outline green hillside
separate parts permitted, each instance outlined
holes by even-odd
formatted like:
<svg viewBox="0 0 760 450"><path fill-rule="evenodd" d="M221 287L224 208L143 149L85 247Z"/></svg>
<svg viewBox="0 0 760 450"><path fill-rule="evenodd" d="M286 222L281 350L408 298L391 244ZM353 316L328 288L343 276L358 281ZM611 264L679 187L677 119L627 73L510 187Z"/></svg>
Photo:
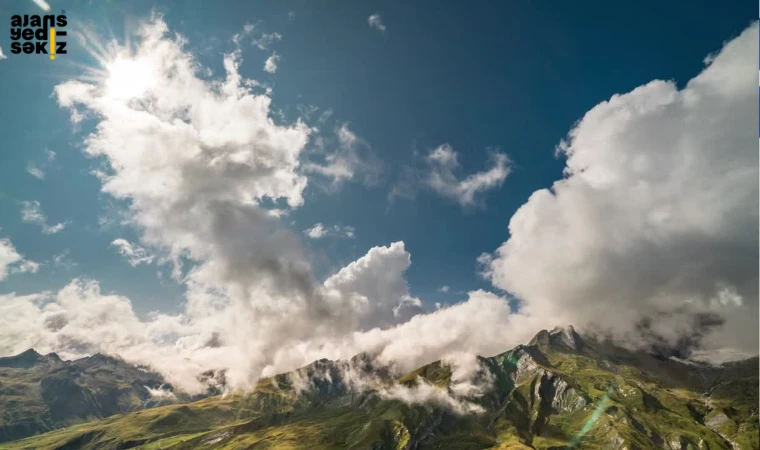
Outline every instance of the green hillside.
<svg viewBox="0 0 760 450"><path fill-rule="evenodd" d="M79 423L87 422L117 414L183 401L190 401L189 397L180 392L172 392L173 388L159 374L128 364L120 359L100 354L72 361L63 361L55 354L41 355L32 349L15 356L0 358L0 442L17 439ZM162 396L152 395L150 389L166 394Z"/></svg>
<svg viewBox="0 0 760 450"><path fill-rule="evenodd" d="M385 368L375 367L365 354L346 361L321 360L292 373L262 380L252 394L209 397L191 404L163 406L96 421L1 445L1 449L275 449L556 449L571 448L650 449L758 449L758 358L717 366L663 358L582 339L570 328L539 333L530 343L490 358L481 358L471 385L478 388L464 391L452 367L437 361L402 376L395 376ZM413 394L428 393L413 401Z"/></svg>

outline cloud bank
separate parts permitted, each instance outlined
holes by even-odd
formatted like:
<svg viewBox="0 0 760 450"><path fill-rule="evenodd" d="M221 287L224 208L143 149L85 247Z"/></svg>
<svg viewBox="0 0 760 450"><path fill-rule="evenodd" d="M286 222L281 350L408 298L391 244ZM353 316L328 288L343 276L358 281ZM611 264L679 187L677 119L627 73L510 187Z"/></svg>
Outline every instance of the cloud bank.
<svg viewBox="0 0 760 450"><path fill-rule="evenodd" d="M574 127L556 150L567 157L566 177L547 189L539 190L515 213L509 224L510 238L493 253L482 258L487 277L498 287L521 298L523 314L550 317L559 322L612 330L620 337L648 340L640 331L674 345L701 325L706 314L719 316L726 325L708 330L710 345L725 345L757 351L758 307L758 154L757 146L758 100L755 71L758 60L758 29L757 22L706 61L707 67L680 90L673 82L656 80L593 107Z"/></svg>

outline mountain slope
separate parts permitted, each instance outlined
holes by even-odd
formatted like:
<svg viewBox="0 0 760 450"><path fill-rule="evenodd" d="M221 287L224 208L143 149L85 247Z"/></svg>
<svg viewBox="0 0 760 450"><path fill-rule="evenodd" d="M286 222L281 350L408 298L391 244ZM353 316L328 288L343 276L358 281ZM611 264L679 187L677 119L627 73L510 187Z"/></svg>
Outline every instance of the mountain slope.
<svg viewBox="0 0 760 450"><path fill-rule="evenodd" d="M42 355L31 349L16 356L0 358L0 442L13 440L67 426L145 408L152 407L190 399L181 393L173 393L171 388L160 375L131 365L119 359L100 354L73 361L63 361L55 354Z"/></svg>
<svg viewBox="0 0 760 450"><path fill-rule="evenodd" d="M478 358L478 366L464 377L458 368L438 361L398 377L388 367L377 367L367 355L359 355L350 361L321 360L296 371L261 381L252 394L211 397L191 404L166 406L76 426L21 441L6 444L0 448L62 449L66 448L101 449L283 448L420 449L544 449L574 448L758 449L758 358L717 366L654 357L645 353L628 351L609 344L584 340L571 327L541 332L528 344L489 358Z"/></svg>

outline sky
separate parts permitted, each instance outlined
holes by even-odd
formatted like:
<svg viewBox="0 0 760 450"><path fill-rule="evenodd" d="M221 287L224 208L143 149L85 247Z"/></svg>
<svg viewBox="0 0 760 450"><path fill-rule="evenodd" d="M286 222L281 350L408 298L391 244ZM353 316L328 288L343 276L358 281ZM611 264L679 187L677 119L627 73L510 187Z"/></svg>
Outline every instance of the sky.
<svg viewBox="0 0 760 450"><path fill-rule="evenodd" d="M460 2L336 2L327 7L310 2L121 2L49 1L51 12L68 17L68 52L52 61L43 55L10 54L10 32L0 33L1 120L0 181L0 291L1 353L11 354L33 346L70 357L102 351L165 368L190 360L174 376L189 386L196 371L222 363L240 384L323 357L345 357L367 350L409 367L458 352L496 353L527 339L539 329L568 323L640 346L664 343L673 348L728 347L757 352L758 155L756 151L758 38L754 3L693 2L688 8L651 2L589 2L545 5L489 4L473 9ZM0 2L0 23L9 30L11 15L43 12L33 1Z"/></svg>

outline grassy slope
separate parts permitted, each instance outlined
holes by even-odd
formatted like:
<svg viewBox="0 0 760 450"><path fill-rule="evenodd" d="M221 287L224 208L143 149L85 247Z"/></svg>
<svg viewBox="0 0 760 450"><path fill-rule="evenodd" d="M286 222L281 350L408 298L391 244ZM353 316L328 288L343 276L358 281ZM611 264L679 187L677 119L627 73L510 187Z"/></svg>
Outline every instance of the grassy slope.
<svg viewBox="0 0 760 450"><path fill-rule="evenodd" d="M690 448L731 449L728 439L743 449L758 449L757 364L722 373L705 372L695 377L693 368L679 363L661 362L636 354L595 352L582 354L544 346L539 355L534 347L481 359L494 378L494 388L478 401L487 411L485 415L458 417L436 405L409 405L371 395L315 392L296 393L285 376L262 381L253 395L209 398L192 404L167 406L76 426L4 445L0 449L60 449L64 448L103 449L129 448L181 450L195 448L242 449L246 448L379 449L404 449L413 439L419 448L472 449L576 448ZM420 377L445 390L451 381L451 369L438 362L423 367L397 380L412 387ZM525 351L534 353L535 370L516 372L517 362ZM713 429L704 424L716 415L725 415L726 421ZM568 386L563 396L551 397L559 379ZM711 389L709 398L702 394Z"/></svg>
<svg viewBox="0 0 760 450"><path fill-rule="evenodd" d="M98 355L73 361L63 361L53 354L44 356L30 350L17 356L0 358L0 442L16 439L63 427L94 420L120 413L139 410L144 408L174 402L170 400L156 400L151 398L146 387L157 388L164 384L160 375L139 369L120 360L102 355ZM177 400L190 400L181 392Z"/></svg>

